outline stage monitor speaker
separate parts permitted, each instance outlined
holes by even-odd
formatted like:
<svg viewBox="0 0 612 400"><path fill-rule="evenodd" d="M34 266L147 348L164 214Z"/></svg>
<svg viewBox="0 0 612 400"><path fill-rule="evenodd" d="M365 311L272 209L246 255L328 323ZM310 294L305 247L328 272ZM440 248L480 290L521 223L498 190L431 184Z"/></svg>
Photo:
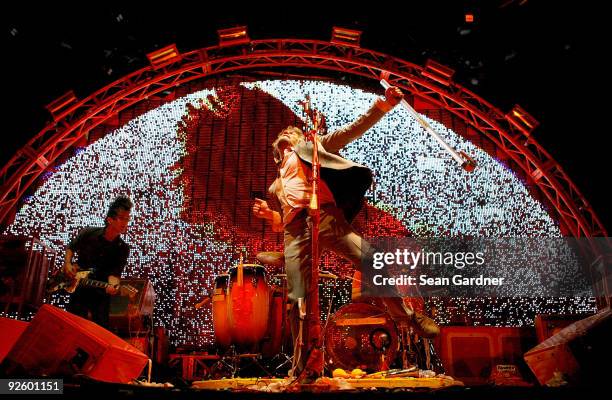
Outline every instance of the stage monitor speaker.
<svg viewBox="0 0 612 400"><path fill-rule="evenodd" d="M152 338L148 336L136 336L132 337L126 338L124 340L131 345L144 354L151 358L152 343L151 345Z"/></svg>
<svg viewBox="0 0 612 400"><path fill-rule="evenodd" d="M488 384L492 372L495 365L516 365L523 376L530 377L529 371L522 359L524 352L536 343L533 328L481 327L446 326L441 328L441 333L436 340L436 344L439 351L441 360L445 369L445 373L463 382L467 385L481 385Z"/></svg>
<svg viewBox="0 0 612 400"><path fill-rule="evenodd" d="M536 335L539 343L553 336L566 327L588 316L584 314L580 315L576 314L538 314L535 318L535 323Z"/></svg>
<svg viewBox="0 0 612 400"><path fill-rule="evenodd" d="M28 322L12 319L8 318L0 317L0 332L2 333L2 337L0 340L0 363L2 361L12 348L22 334L28 326Z"/></svg>
<svg viewBox="0 0 612 400"><path fill-rule="evenodd" d="M609 379L609 365L612 360L612 348L610 341L612 330L612 310L606 309L594 315L571 324L527 352L523 357L541 385L553 384L562 381L572 384L587 385L592 383L601 385Z"/></svg>
<svg viewBox="0 0 612 400"><path fill-rule="evenodd" d="M71 376L75 374L83 374L100 381L120 383L128 383L139 376L148 361L148 357L123 340L95 323L49 305L43 305L5 358L4 371L9 376L25 374L36 376Z"/></svg>
<svg viewBox="0 0 612 400"><path fill-rule="evenodd" d="M109 322L110 328L116 331L127 334L134 332L141 332L147 330L152 329L151 318L153 313L155 298L155 292L152 285L148 279L123 279L121 284L127 284L139 290L137 294L133 299L127 296L112 296L110 305Z"/></svg>

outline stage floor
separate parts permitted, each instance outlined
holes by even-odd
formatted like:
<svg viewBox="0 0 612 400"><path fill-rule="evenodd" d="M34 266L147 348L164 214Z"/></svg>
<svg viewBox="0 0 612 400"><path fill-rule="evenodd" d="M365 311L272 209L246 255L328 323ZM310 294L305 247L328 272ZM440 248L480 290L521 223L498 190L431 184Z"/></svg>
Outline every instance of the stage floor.
<svg viewBox="0 0 612 400"><path fill-rule="evenodd" d="M232 379L206 380L193 382L192 388L198 389L219 390L228 389L240 391L248 390L272 393L281 392L295 392L308 391L321 393L326 392L335 392L351 390L388 389L438 389L456 386L464 386L462 382L449 378L439 378L384 378L374 379L370 378L350 379L321 378L315 384L307 385L300 385L289 379L236 378Z"/></svg>

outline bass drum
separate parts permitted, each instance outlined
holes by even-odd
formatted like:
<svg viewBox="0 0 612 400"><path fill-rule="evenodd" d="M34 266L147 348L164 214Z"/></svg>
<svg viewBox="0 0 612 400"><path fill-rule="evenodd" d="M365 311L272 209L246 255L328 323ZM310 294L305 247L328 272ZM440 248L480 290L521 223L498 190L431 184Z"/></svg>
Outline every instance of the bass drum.
<svg viewBox="0 0 612 400"><path fill-rule="evenodd" d="M229 274L222 274L215 277L214 286L214 292L212 298L212 310L214 334L217 345L223 348L227 348L231 343L231 333L229 327L227 307L227 292L229 280Z"/></svg>
<svg viewBox="0 0 612 400"><path fill-rule="evenodd" d="M241 350L255 350L265 336L268 326L270 299L270 290L266 280L266 272L263 266L252 264L244 264L244 265L231 268L229 272L229 286L227 300L227 311L229 330L233 344L237 345Z"/></svg>
<svg viewBox="0 0 612 400"><path fill-rule="evenodd" d="M324 338L326 353L326 363L330 369L341 368L348 371L358 368L370 372L375 372L380 370L383 363L390 365L396 357L399 349L398 331L395 323L387 313L381 309L366 303L352 303L342 307L330 318L325 329Z"/></svg>

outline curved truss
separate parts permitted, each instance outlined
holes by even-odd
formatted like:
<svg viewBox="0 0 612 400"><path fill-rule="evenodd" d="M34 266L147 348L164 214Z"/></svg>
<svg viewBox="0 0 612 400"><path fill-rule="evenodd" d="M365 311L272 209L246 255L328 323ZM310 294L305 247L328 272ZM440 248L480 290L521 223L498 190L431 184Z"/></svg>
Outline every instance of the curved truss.
<svg viewBox="0 0 612 400"><path fill-rule="evenodd" d="M557 162L524 130L509 122L504 113L470 91L454 83L444 86L424 75L422 67L378 52L321 41L290 39L270 39L249 42L245 45L229 47L214 46L178 55L163 65L146 67L110 84L54 117L55 122L48 125L16 153L0 173L1 196L0 201L0 224L6 224L8 215L27 190L54 160L91 130L115 114L144 99L161 98L160 93L190 81L238 70L284 67L316 68L344 72L378 80L383 76L391 83L455 114L491 140L502 150L529 176L539 176L535 183L556 209L560 219L573 237L607 236L605 229L587 201Z"/></svg>

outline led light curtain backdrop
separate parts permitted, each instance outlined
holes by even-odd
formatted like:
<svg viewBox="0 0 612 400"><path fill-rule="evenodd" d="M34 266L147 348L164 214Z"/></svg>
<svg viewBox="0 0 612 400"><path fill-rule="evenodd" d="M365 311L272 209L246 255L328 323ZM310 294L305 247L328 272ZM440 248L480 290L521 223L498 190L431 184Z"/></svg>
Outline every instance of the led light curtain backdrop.
<svg viewBox="0 0 612 400"><path fill-rule="evenodd" d="M299 102L307 93L327 118L329 131L351 122L369 107L377 95L354 87L326 81L227 79L183 86L175 99L162 105L140 104L120 113L116 119L89 133L89 141L44 176L43 183L24 201L7 233L39 236L43 242L63 254L65 246L81 226L101 225L106 207L115 194L127 193L134 202L133 218L125 238L132 249L125 275L151 279L157 294L155 323L168 327L175 345L202 345L214 342L210 307L194 308L212 289L214 277L236 264L242 250L251 262L258 251L282 250L282 237L249 213L253 198L263 196L276 175L270 145L280 130L287 125L300 125ZM450 145L473 156L480 167L466 175L433 139L399 106L363 136L343 150L342 156L372 168L376 184L367 194L368 203L355 222L357 229L367 236L422 236L561 237L563 232L534 188L495 153L494 145L466 140L467 127L441 109L420 110ZM594 312L593 299L510 298L506 299L456 299L450 312L448 300L430 299L427 305L438 310L436 318L441 324L449 321L453 313L463 313L475 324L519 326L532 323L535 314L550 312ZM344 277L335 287L323 287L322 299L334 299L334 309L350 300L352 270L346 262L331 255L323 256L324 269ZM56 295L53 302L62 305L66 298Z"/></svg>

